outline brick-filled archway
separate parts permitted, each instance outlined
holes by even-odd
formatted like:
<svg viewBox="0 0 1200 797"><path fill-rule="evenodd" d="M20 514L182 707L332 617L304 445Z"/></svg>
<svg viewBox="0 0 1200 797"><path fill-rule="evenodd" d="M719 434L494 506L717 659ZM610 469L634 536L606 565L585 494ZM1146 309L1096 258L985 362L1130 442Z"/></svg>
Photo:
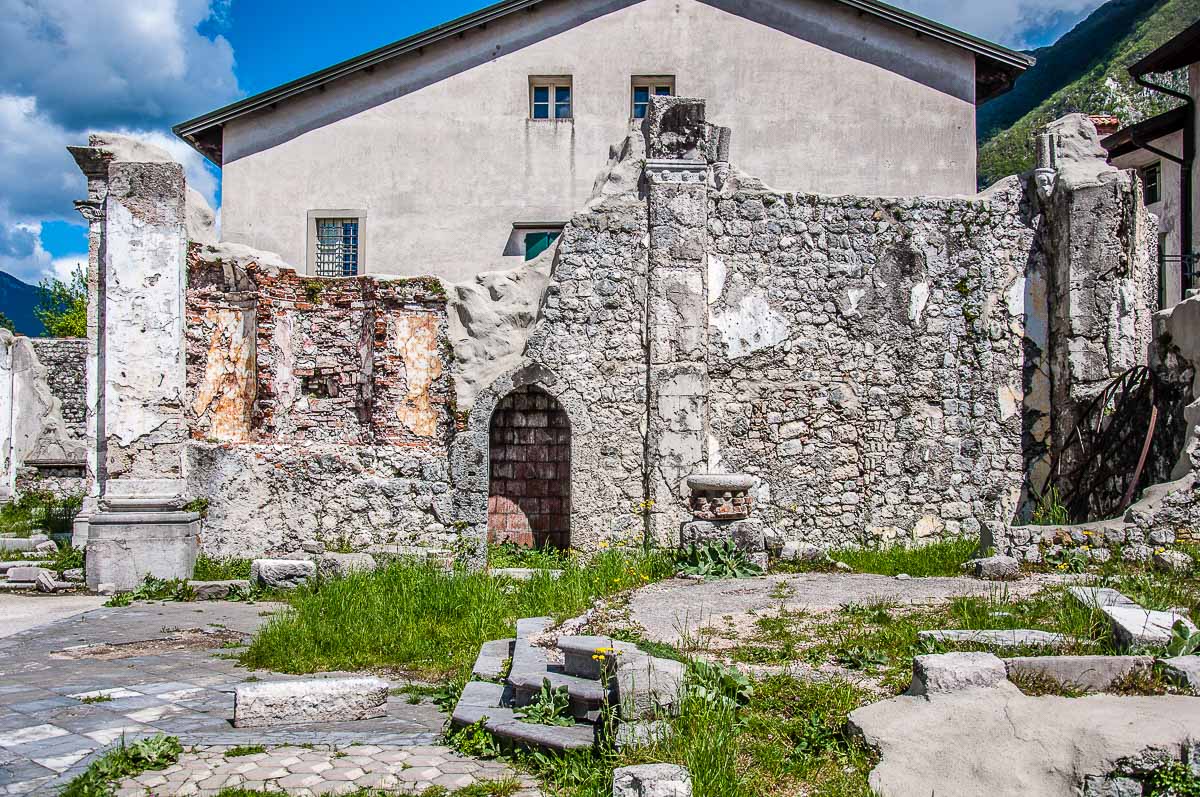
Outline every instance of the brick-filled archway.
<svg viewBox="0 0 1200 797"><path fill-rule="evenodd" d="M535 385L516 388L497 404L490 423L488 518L488 540L495 543L509 542L528 547L567 549L570 545L570 428L568 416L556 399Z"/></svg>

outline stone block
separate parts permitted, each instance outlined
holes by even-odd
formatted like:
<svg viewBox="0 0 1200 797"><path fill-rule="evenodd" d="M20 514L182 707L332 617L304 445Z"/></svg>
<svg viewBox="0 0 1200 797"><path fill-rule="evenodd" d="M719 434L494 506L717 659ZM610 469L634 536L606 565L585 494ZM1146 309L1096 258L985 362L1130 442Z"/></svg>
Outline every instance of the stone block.
<svg viewBox="0 0 1200 797"><path fill-rule="evenodd" d="M701 546L727 538L728 534L713 521L696 520L682 524L680 534L680 546L685 548L693 544Z"/></svg>
<svg viewBox="0 0 1200 797"><path fill-rule="evenodd" d="M1163 659L1159 660L1167 677L1178 684L1186 685L1195 692L1200 693L1200 656L1190 655Z"/></svg>
<svg viewBox="0 0 1200 797"><path fill-rule="evenodd" d="M650 717L661 711L671 713L676 710L685 678L685 667L681 662L653 657L640 653L620 655L617 659L615 682L616 694L622 717L628 720Z"/></svg>
<svg viewBox="0 0 1200 797"><path fill-rule="evenodd" d="M69 582L83 582L85 579L84 568L71 568L63 571L63 579Z"/></svg>
<svg viewBox="0 0 1200 797"><path fill-rule="evenodd" d="M967 689L995 687L1006 680L1007 672L1003 661L991 653L947 653L916 656L913 661L913 681L908 691L909 695L922 695L960 691Z"/></svg>
<svg viewBox="0 0 1200 797"><path fill-rule="evenodd" d="M578 677L599 680L609 661L621 655L635 655L639 652L635 645L601 636L563 636L558 639L557 646L564 655L563 669L570 675ZM603 659L593 658L604 655Z"/></svg>
<svg viewBox="0 0 1200 797"><path fill-rule="evenodd" d="M34 551L39 554L52 556L56 554L58 550L58 545L52 541L47 540L39 543L34 546Z"/></svg>
<svg viewBox="0 0 1200 797"><path fill-rule="evenodd" d="M24 551L33 550L34 545L29 538L13 537L0 537L0 551Z"/></svg>
<svg viewBox="0 0 1200 797"><path fill-rule="evenodd" d="M1016 558L1003 555L996 555L974 560L968 563L975 577L986 580L1011 580L1020 577L1020 563Z"/></svg>
<svg viewBox="0 0 1200 797"><path fill-rule="evenodd" d="M1182 551L1165 550L1154 553L1152 561L1154 568L1163 572L1178 573L1189 573L1194 565L1193 559Z"/></svg>
<svg viewBox="0 0 1200 797"><path fill-rule="evenodd" d="M251 582L270 589L293 589L305 583L317 574L317 564L310 560L287 560L257 559L252 562L251 571Z"/></svg>
<svg viewBox="0 0 1200 797"><path fill-rule="evenodd" d="M1148 673L1153 666L1153 658L1149 656L1045 656L1041 657L1021 657L1006 659L1005 663L1009 679L1022 675L1046 678L1062 685L1088 692L1105 692L1114 684L1136 673Z"/></svg>
<svg viewBox="0 0 1200 797"><path fill-rule="evenodd" d="M389 685L387 681L377 678L339 678L335 679L317 679L241 684L236 687L234 707L234 727L254 727L325 722L342 722L385 717Z"/></svg>
<svg viewBox="0 0 1200 797"><path fill-rule="evenodd" d="M51 571L47 570L43 570L38 576L35 584L37 591L45 593L56 593L62 591L67 591L75 589L75 584L68 582L61 582L56 579Z"/></svg>
<svg viewBox="0 0 1200 797"><path fill-rule="evenodd" d="M1197 628L1183 615L1174 611L1153 611L1144 609L1139 606L1106 606L1101 609L1108 618L1112 626L1115 639L1120 646L1148 645L1159 646L1167 644L1172 639L1172 628L1176 621L1182 621L1193 633Z"/></svg>
<svg viewBox="0 0 1200 797"><path fill-rule="evenodd" d="M685 767L671 764L645 764L619 768L613 771L613 797L691 797L693 792L690 774Z"/></svg>
<svg viewBox="0 0 1200 797"><path fill-rule="evenodd" d="M825 551L818 546L810 543L796 542L789 542L784 545L780 554L780 558L786 561L820 561L826 557Z"/></svg>
<svg viewBox="0 0 1200 797"><path fill-rule="evenodd" d="M321 555L317 565L322 578L341 578L352 572L372 572L378 567L375 558L367 553L331 553Z"/></svg>
<svg viewBox="0 0 1200 797"><path fill-rule="evenodd" d="M28 566L16 566L8 569L6 574L9 582L12 583L19 582L32 584L36 582L41 574L49 574L49 571L42 567Z"/></svg>
<svg viewBox="0 0 1200 797"><path fill-rule="evenodd" d="M169 580L191 578L197 556L200 526L199 514L190 512L170 511L100 511L90 517L88 531L86 578L90 589L97 590L101 583L111 584L119 591L131 591L141 584L146 575Z"/></svg>
<svg viewBox="0 0 1200 797"><path fill-rule="evenodd" d="M728 530L730 535L739 549L747 553L760 553L766 551L765 535L763 523L756 519L745 519L729 523Z"/></svg>
<svg viewBox="0 0 1200 797"><path fill-rule="evenodd" d="M249 591L251 581L243 579L226 580L202 581L191 580L186 583L194 592L197 600L225 600L232 591Z"/></svg>

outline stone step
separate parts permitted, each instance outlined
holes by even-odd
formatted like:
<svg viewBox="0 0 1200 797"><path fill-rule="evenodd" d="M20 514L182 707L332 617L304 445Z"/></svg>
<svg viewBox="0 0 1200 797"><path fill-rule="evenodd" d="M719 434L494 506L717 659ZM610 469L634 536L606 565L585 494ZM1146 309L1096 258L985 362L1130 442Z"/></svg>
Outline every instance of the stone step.
<svg viewBox="0 0 1200 797"><path fill-rule="evenodd" d="M511 746L561 752L593 748L595 741L595 727L590 724L579 724L572 726L549 726L523 722L518 719L514 710L500 705L506 698L506 689L503 685L487 682L470 682L465 686L450 720L455 728L462 728L482 720L486 729L505 743Z"/></svg>
<svg viewBox="0 0 1200 797"><path fill-rule="evenodd" d="M33 559L25 559L27 560L5 561L0 561L0 574L7 574L10 569L20 567L45 567L52 563L48 561L44 561Z"/></svg>
<svg viewBox="0 0 1200 797"><path fill-rule="evenodd" d="M639 651L635 645L602 636L563 636L558 639L557 648L564 653L564 670L567 674L578 677L600 680L606 660L611 659L613 655L631 654ZM606 657L601 660L598 656Z"/></svg>
<svg viewBox="0 0 1200 797"><path fill-rule="evenodd" d="M513 691L513 705L519 707L527 705L534 701L543 688L543 682L548 681L553 689L566 689L569 697L572 714L578 720L595 721L609 697L609 693L599 681L569 675L553 668L537 670L533 669L520 671L514 670L507 679Z"/></svg>
<svg viewBox="0 0 1200 797"><path fill-rule="evenodd" d="M514 647L516 640L511 638L485 642L481 647L480 652L473 667L472 676L477 679L487 681L499 680L504 673L506 660L510 663L513 656Z"/></svg>
<svg viewBox="0 0 1200 797"><path fill-rule="evenodd" d="M553 623L553 618L549 617L534 617L532 618L525 618L517 620L516 629L516 635L517 639L527 639L545 632Z"/></svg>

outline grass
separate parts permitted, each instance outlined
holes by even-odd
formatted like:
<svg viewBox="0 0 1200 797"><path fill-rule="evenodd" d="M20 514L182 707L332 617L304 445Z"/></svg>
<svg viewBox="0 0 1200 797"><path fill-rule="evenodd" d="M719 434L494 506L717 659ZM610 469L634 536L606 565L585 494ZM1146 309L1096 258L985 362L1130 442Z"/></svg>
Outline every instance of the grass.
<svg viewBox="0 0 1200 797"><path fill-rule="evenodd" d="M113 701L113 699L110 695L103 694L99 695L94 695L80 698L80 702L84 704L95 704L109 702Z"/></svg>
<svg viewBox="0 0 1200 797"><path fill-rule="evenodd" d="M483 642L513 635L518 618L552 615L561 620L584 612L596 598L626 590L672 574L674 565L668 555L656 552L648 554L609 551L583 563L574 559L567 560L558 579L542 573L524 582L461 569L448 572L432 564L398 561L373 573L353 573L345 578L300 588L287 597L291 607L269 620L240 658L243 665L291 673L384 668L453 681L465 679Z"/></svg>
<svg viewBox="0 0 1200 797"><path fill-rule="evenodd" d="M708 701L694 695L685 699L677 716L667 720L672 731L646 746L616 752L609 748L561 756L521 753L516 761L543 781L545 792L568 797L608 797L612 792L612 772L616 767L647 763L676 763L687 767L691 775L695 797L755 797L766 794L802 794L811 797L866 797L871 794L866 777L874 763L870 752L846 732L846 718L850 711L871 701L871 694L845 681L803 681L786 676L774 676L758 683L746 706L738 708L726 701Z"/></svg>
<svg viewBox="0 0 1200 797"><path fill-rule="evenodd" d="M941 541L918 547L907 547L899 545L886 548L860 548L830 551L831 558L846 564L857 572L894 576L905 574L914 577L955 576L962 575L962 564L978 555L979 541L973 536Z"/></svg>
<svg viewBox="0 0 1200 797"><path fill-rule="evenodd" d="M193 580L206 581L248 579L250 575L251 559L229 558L211 558L201 553L197 559L193 574Z"/></svg>
<svg viewBox="0 0 1200 797"><path fill-rule="evenodd" d="M147 770L160 770L176 762L183 749L176 737L158 735L126 745L124 741L117 747L91 763L85 771L67 784L60 793L60 797L113 797L118 782Z"/></svg>

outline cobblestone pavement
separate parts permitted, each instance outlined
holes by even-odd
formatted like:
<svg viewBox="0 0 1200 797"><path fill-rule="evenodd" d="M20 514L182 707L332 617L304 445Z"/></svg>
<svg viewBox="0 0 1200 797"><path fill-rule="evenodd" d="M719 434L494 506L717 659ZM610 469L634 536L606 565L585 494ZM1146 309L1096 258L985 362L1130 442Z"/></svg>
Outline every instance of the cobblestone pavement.
<svg viewBox="0 0 1200 797"><path fill-rule="evenodd" d="M396 772L362 768L363 775L394 776L403 785L414 774L423 775L417 783L432 784L442 775L475 775L461 770L469 763L436 746L445 719L431 703L409 704L404 696L389 698L387 715L380 719L268 729L236 729L231 726L234 687L248 679L287 680L297 677L241 668L232 655L278 605L209 602L201 603L137 603L129 607L102 608L9 636L0 643L0 795L52 795L113 744L163 733L178 736L185 747L196 750L181 761L196 792L152 789L153 794L207 793L198 784L226 770L209 765L230 746L263 744L272 747L269 758L277 770L276 747L293 750L281 758L297 757L311 745L331 771L344 772L341 763L362 753L360 746L382 750L371 758L378 764L402 752L442 759L443 763L400 766ZM494 779L501 770L488 764L479 778ZM252 761L229 759L234 770Z"/></svg>
<svg viewBox="0 0 1200 797"><path fill-rule="evenodd" d="M374 745L356 745L337 750L290 746L273 748L263 753L231 757L226 756L227 747L206 747L184 754L179 763L161 771L145 773L122 784L116 797L144 797L148 795L212 795L227 787L280 791L293 795L333 795L364 788L417 793L438 785L452 791L484 780L503 781L516 776L505 764L467 759L442 746L397 747ZM539 793L525 776L519 780L524 787L515 797L537 797Z"/></svg>

